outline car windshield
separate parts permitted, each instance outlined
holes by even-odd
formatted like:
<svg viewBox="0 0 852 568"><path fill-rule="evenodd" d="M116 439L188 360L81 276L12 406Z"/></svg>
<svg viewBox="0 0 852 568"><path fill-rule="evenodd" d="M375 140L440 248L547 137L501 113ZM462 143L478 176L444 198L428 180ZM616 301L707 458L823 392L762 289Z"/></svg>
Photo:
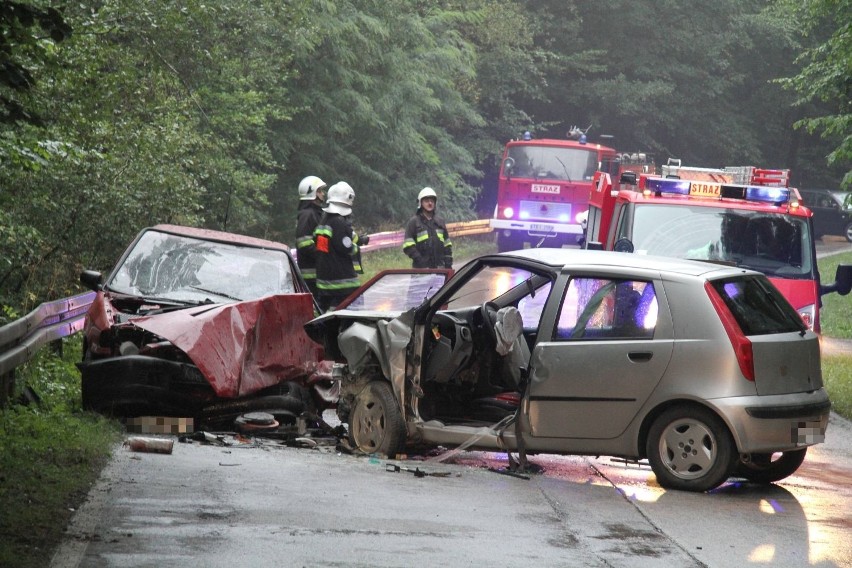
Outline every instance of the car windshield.
<svg viewBox="0 0 852 568"><path fill-rule="evenodd" d="M452 298L448 303L448 309L455 310L479 306L488 301L492 301L520 285L528 282L533 275L530 271L518 267L504 266L484 266L474 274L454 293Z"/></svg>
<svg viewBox="0 0 852 568"><path fill-rule="evenodd" d="M192 303L239 301L253 299L273 294L294 293L295 287L288 256L285 252L203 240L156 231L146 231L114 272L105 287L113 292L155 299Z"/></svg>
<svg viewBox="0 0 852 568"><path fill-rule="evenodd" d="M447 277L447 272L401 272L397 273L385 273L378 279L364 286L359 292L357 297L349 303L341 304L338 309L361 311L402 312L417 307L428 299L444 285Z"/></svg>
<svg viewBox="0 0 852 568"><path fill-rule="evenodd" d="M810 236L806 219L782 214L714 207L652 204L638 204L634 215L631 240L637 253L700 260L718 261L756 270L771 276L787 278L810 277L814 269ZM620 227L620 231L626 232L626 227Z"/></svg>
<svg viewBox="0 0 852 568"><path fill-rule="evenodd" d="M572 182L577 181L590 181L597 168L597 159L596 152L591 149L587 150L569 148L523 145L509 146L508 156L514 160L514 166L511 172L511 176L564 181ZM510 175L505 170L503 175Z"/></svg>

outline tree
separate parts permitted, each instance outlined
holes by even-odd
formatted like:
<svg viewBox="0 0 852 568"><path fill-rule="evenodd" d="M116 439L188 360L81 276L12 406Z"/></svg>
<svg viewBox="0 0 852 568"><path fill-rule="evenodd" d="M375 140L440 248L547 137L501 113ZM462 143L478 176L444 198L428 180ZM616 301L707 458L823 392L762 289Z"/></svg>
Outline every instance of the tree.
<svg viewBox="0 0 852 568"><path fill-rule="evenodd" d="M782 81L783 85L794 90L800 96L796 103L801 107L817 102L822 104L824 110L820 115L803 118L796 122L796 127L805 129L808 133L817 133L836 144L826 157L827 165L844 169L842 186L852 190L852 21L849 16L852 12L852 0L814 0L805 3L782 0L781 5L791 19L799 23L802 34L807 38L822 35L826 39L818 39L803 51L797 60L805 65L798 74Z"/></svg>

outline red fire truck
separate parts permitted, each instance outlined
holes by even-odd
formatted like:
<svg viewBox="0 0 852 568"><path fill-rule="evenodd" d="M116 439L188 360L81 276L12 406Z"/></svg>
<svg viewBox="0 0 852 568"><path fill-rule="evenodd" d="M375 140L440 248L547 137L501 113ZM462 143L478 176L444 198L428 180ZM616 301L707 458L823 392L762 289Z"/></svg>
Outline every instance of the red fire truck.
<svg viewBox="0 0 852 568"><path fill-rule="evenodd" d="M505 148L499 175L497 202L491 226L498 236L498 250L503 251L523 248L525 244L553 247L578 244L583 234L582 220L587 212L593 177L596 171L616 157L616 150L599 144L587 142L585 132L573 127L570 133L575 139L533 139L527 132L522 139L508 142Z"/></svg>
<svg viewBox="0 0 852 568"><path fill-rule="evenodd" d="M809 327L819 332L819 308L821 295L835 291L845 296L852 287L852 266L839 266L834 284L820 286L810 209L800 205L798 191L788 186L789 170L769 170L750 167L722 168L689 168L671 163L663 168L662 175L624 173L619 176L618 187L613 187L610 172L596 172L590 205L586 247L591 248L702 260L736 265L765 273L792 304Z"/></svg>

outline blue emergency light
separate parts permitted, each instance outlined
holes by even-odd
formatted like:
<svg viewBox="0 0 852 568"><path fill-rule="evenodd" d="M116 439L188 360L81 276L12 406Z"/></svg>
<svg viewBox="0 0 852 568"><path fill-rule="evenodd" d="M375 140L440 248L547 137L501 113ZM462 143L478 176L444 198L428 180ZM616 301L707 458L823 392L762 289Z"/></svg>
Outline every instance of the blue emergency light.
<svg viewBox="0 0 852 568"><path fill-rule="evenodd" d="M646 188L657 193L664 193L680 195L689 195L690 191L690 181L675 179L650 178L646 180Z"/></svg>

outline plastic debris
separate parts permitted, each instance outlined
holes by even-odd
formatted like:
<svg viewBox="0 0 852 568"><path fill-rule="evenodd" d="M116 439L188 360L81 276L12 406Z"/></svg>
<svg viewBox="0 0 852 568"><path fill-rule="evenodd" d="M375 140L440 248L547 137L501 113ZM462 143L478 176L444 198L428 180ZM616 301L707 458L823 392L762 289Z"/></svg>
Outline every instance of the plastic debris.
<svg viewBox="0 0 852 568"><path fill-rule="evenodd" d="M140 452L171 454L174 446L174 440L165 438L145 437L129 437L124 443L131 451Z"/></svg>

